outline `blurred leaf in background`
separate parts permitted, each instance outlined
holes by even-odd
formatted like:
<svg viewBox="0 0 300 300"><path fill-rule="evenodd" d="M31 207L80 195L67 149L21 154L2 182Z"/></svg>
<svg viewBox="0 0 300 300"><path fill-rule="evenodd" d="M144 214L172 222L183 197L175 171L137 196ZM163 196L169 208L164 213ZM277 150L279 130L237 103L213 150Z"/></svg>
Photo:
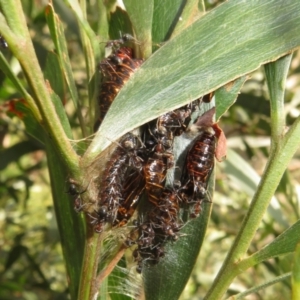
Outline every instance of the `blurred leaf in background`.
<svg viewBox="0 0 300 300"><path fill-rule="evenodd" d="M20 118L8 103L23 101L11 81L0 73L0 210L0 299L68 299L67 278L54 211L45 154L43 145L29 135ZM270 153L270 103L263 69L261 68L249 75L236 103L223 116L220 123L226 134L230 151L226 161L216 165L216 190L214 195L212 215L201 253L181 299L198 299L204 297L221 265L235 237L248 208ZM300 151L298 151L285 173L264 219L251 244L249 254L254 253L270 242L299 219L300 183ZM61 1L54 1L55 9L63 22L74 77L84 116L89 104L87 87L88 83L78 24L71 10ZM46 22L43 1L26 0L22 2L39 62L43 70L48 70L47 65L54 65L55 59L54 47ZM228 296L241 292L281 274L291 271L292 254L283 257L271 259L250 269L234 280L228 292ZM294 52L286 87L285 102L285 110L288 127L300 116L300 53ZM75 110L69 96L64 82L59 79L56 92L62 100L68 115L75 139L81 137L78 121ZM290 280L286 280L271 286L255 295L250 299L274 299L274 295L279 299L289 299L291 291ZM26 86L26 81L19 65L9 50L2 50L16 76ZM99 13L92 2L87 12L91 27L96 29ZM125 291L124 287L114 287L120 283L113 282L112 278L125 277L121 269L116 269L110 278L108 285L113 286L112 291ZM127 294L137 293L140 287L140 282L134 274L127 286L134 291ZM212 9L224 1L205 1L207 10ZM123 12L118 9L111 17L110 23L114 24L119 22L118 16ZM117 38L118 32L111 26L111 36ZM129 267L132 262L131 252L126 256ZM114 294L111 299L118 299L119 294ZM45 79L52 76L45 71ZM57 67L57 78L62 78ZM121 267L127 266L122 260ZM164 38L158 38L160 43Z"/></svg>

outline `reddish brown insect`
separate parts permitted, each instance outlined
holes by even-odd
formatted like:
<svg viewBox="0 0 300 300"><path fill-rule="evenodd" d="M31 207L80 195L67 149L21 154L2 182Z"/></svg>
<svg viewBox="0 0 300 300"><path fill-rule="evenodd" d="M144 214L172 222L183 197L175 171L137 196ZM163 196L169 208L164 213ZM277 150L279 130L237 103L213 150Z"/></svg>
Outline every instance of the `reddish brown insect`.
<svg viewBox="0 0 300 300"><path fill-rule="evenodd" d="M155 205L159 202L160 196L163 190L167 171L171 164L170 160L174 161L173 160L173 154L164 152L166 153L154 153L154 158L149 158L144 168L144 174L146 182L146 188L148 199L151 203Z"/></svg>
<svg viewBox="0 0 300 300"><path fill-rule="evenodd" d="M212 130L212 128L208 128L208 129L202 132L195 140L194 144L188 152L185 165L185 168L183 172L182 179L183 186L182 191L182 199L187 203L195 203L194 210L190 217L195 217L200 214L201 208L201 204L205 197L206 193L207 185L209 177L214 166L214 161L216 142L215 134Z"/></svg>
<svg viewBox="0 0 300 300"><path fill-rule="evenodd" d="M138 59L132 59L132 49L128 47L122 47L116 50L112 55L105 59L101 62L99 68L102 74L103 78L102 83L100 87L100 93L98 99L100 110L100 115L94 126L94 130L96 131L103 120L111 104L121 89L128 80L133 73L140 67L144 60Z"/></svg>
<svg viewBox="0 0 300 300"><path fill-rule="evenodd" d="M156 120L151 122L148 127L148 135L146 135L146 141L145 143L148 151L147 155L149 156L144 168L144 174L146 182L146 188L148 196L148 200L156 206L159 201L161 194L164 189L165 178L168 170L173 167L174 161L172 150L174 136L180 131L183 126L186 115L183 119L181 111L186 110L184 109L162 115Z"/></svg>
<svg viewBox="0 0 300 300"><path fill-rule="evenodd" d="M203 131L198 138L197 136L195 143L189 151L187 156L186 165L187 171L190 177L193 181L195 186L194 191L197 192L198 188L198 184L202 185L207 182L208 177L214 165L214 158L216 142L215 138L215 134L208 131Z"/></svg>

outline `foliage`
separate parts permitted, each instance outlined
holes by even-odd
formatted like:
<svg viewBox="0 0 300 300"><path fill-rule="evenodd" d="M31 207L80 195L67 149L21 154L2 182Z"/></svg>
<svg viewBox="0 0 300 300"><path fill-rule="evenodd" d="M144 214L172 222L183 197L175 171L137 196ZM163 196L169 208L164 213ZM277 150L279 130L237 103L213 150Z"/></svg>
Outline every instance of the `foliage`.
<svg viewBox="0 0 300 300"><path fill-rule="evenodd" d="M182 299L219 299L225 295L240 299L249 293L259 293L263 299L273 299L274 294L286 299L292 291L295 300L298 293L298 274L299 214L298 175L299 149L299 55L288 54L299 47L300 5L296 0L286 1L284 5L276 0L243 2L232 0L221 5L207 4L212 10L204 15L204 1L145 0L141 1L123 0L127 12L114 6L114 1L57 1L44 6L33 0L11 2L0 0L1 7L0 22L1 33L10 47L0 53L1 83L1 182L1 268L0 299L68 298L91 299L99 290L98 299L106 299L109 292L111 299L136 298L145 292L147 299L177 299L182 292ZM123 231L115 231L106 238L93 233L83 217L75 213L67 191L69 177L79 183L83 190L88 186L83 198L87 203L94 192L93 175L106 159L111 144L126 132L207 93L215 90L216 115L228 138L229 149L226 161L216 164L216 191L213 199L214 205L205 204L202 216L184 226L184 235L176 243L168 245L168 255L160 264L143 272L143 289L141 279L132 269L130 250L119 262L123 254L121 239ZM134 33L139 42L134 45L139 56L147 59L118 95L95 137L91 140L95 101L99 81L96 63L104 57L104 43L110 39L119 38L119 31ZM109 267L119 264L108 278L103 279ZM236 102L237 95L250 72L252 77L246 82ZM212 209L211 222L204 234ZM195 262L204 238L199 259ZM290 262L293 258L296 263L292 269ZM181 141L175 145L178 152ZM97 278L98 266L102 272ZM264 64L264 71L257 69ZM183 291L189 277L187 288Z"/></svg>

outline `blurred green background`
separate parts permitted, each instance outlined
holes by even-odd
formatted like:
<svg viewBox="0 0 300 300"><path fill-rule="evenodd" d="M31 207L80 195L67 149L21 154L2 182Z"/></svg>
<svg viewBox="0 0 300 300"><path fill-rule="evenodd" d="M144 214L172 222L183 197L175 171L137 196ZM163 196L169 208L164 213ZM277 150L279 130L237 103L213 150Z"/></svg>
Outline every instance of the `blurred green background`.
<svg viewBox="0 0 300 300"><path fill-rule="evenodd" d="M0 71L0 139L1 143L0 156L0 299L68 299L67 281L52 201L48 171L43 146L27 134L22 122L13 112L13 104L19 99L19 95L9 80ZM202 250L190 279L180 299L198 299L205 295L222 263L228 250L234 239L245 214L259 178L262 173L269 154L270 138L270 111L267 88L263 69L259 69L249 76L236 102L221 120L220 124L225 132L230 150L227 161L216 164L216 189L213 201L213 212ZM270 207L251 245L250 254L256 251L272 240L299 218L299 209L300 191L299 187L300 165L300 151L298 151L281 181ZM82 52L76 20L70 10L60 1L54 1L55 9L65 24L66 36L75 79L84 110L88 110L87 87L84 56ZM35 49L42 67L46 64L47 52L54 50L45 19L44 8L47 1L23 0L23 4ZM234 294L245 290L290 270L292 257L287 256L267 261L239 276L230 287L230 292ZM286 88L285 109L287 124L292 124L300 113L300 55L297 51L293 57ZM256 294L247 297L246 299L290 299L290 281L276 284ZM10 63L11 67L25 86L26 82L18 63L11 55L8 48L1 51ZM69 115L75 138L79 136L79 128L72 103L66 101L65 108ZM92 8L95 1L90 1L89 20L91 24L97 20L98 12ZM205 1L209 10L223 1Z"/></svg>

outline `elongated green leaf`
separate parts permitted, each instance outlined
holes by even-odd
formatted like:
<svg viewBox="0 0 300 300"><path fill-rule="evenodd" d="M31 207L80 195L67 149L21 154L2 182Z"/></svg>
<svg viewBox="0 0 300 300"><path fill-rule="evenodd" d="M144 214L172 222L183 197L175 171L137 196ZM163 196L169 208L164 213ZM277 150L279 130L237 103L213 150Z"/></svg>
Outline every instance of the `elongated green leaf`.
<svg viewBox="0 0 300 300"><path fill-rule="evenodd" d="M165 257L155 266L144 269L143 274L146 299L156 300L161 299L178 299L189 278L205 237L206 229L210 215L213 201L214 181L214 171L210 177L206 201L202 206L201 215L194 220L189 220L188 213L184 212L181 217L185 224L181 231L181 235L175 243L168 242L165 248ZM197 134L184 134L175 138L173 148L176 167L169 170L167 175L166 184L169 188L173 189L174 180L180 180L181 176L181 171L184 166L188 148ZM214 106L214 101L208 104L202 104L200 108L199 115Z"/></svg>
<svg viewBox="0 0 300 300"><path fill-rule="evenodd" d="M152 40L154 47L161 43L167 41L171 36L175 27L179 21L182 12L186 4L186 1L180 0L168 0L162 1L158 0L154 0L153 22L152 31L152 36L153 36Z"/></svg>
<svg viewBox="0 0 300 300"><path fill-rule="evenodd" d="M47 157L51 182L53 198L57 221L61 238L62 247L70 285L70 293L73 299L77 299L77 294L79 285L82 259L83 258L84 238L84 226L79 214L76 213L73 208L74 204L70 196L66 192L68 188L66 182L68 175L69 175L55 149L52 145L50 141L46 141Z"/></svg>
<svg viewBox="0 0 300 300"><path fill-rule="evenodd" d="M300 2L295 0L286 1L284 5L276 0L272 0L261 2L253 1L238 1L232 0L221 5L207 14L162 47L146 61L138 71L134 74L115 99L95 138L90 147L86 157L94 157L114 140L136 127L170 110L183 105L237 78L254 70L265 63L273 60L300 46L300 37L298 33L300 29Z"/></svg>
<svg viewBox="0 0 300 300"><path fill-rule="evenodd" d="M46 17L50 32L57 51L61 67L64 73L64 77L66 81L68 90L70 94L75 107L76 108L80 107L80 104L76 87L75 82L73 76L71 65L67 49L67 44L65 39L63 26L58 17L55 13L52 5L49 4L46 10ZM78 117L84 135L87 135L86 130L81 112L78 108L77 111Z"/></svg>
<svg viewBox="0 0 300 300"><path fill-rule="evenodd" d="M72 133L70 125L63 105L64 95L65 97L64 88L64 82L62 72L59 63L58 56L53 53L49 53L45 69L45 76L50 83L52 91L51 92L51 99L55 107L58 116L66 134L70 140L72 137ZM60 94L61 98L56 94L58 93Z"/></svg>
<svg viewBox="0 0 300 300"><path fill-rule="evenodd" d="M120 7L117 7L115 11L110 15L109 28L109 38L112 39L120 39L123 34L129 34L134 35L132 25L127 11L122 10Z"/></svg>
<svg viewBox="0 0 300 300"><path fill-rule="evenodd" d="M152 21L153 7L153 0L141 0L137 1L133 0L124 0L124 3L135 31L137 40L140 42L141 56L142 57L146 58L150 56L152 51L151 36Z"/></svg>
<svg viewBox="0 0 300 300"><path fill-rule="evenodd" d="M68 187L68 177L70 174L62 162L59 154L51 142L47 137L46 133L44 137L47 155L48 164L51 182L52 193L56 217L61 238L62 247L66 265L67 272L70 279L70 283L69 287L72 298L76 299L79 285L81 268L85 238L84 225L83 220L80 215L75 212L74 207L74 199L67 193ZM66 134L70 138L72 138L72 132L63 106L60 98L52 91L51 98L54 106L61 123Z"/></svg>
<svg viewBox="0 0 300 300"><path fill-rule="evenodd" d="M46 12L47 21L56 50L58 54L62 70L64 71L64 75L66 80L68 89L71 95L71 97L76 108L78 104L78 95L73 76L70 62L67 49L67 44L65 39L63 26L54 11L52 5L48 5Z"/></svg>
<svg viewBox="0 0 300 300"><path fill-rule="evenodd" d="M265 70L268 87L271 100L271 106L272 136L273 146L280 142L281 136L285 129L284 101L281 100L285 98L284 97L286 80L287 75L290 65L292 54L288 54L290 55L285 56L278 60L274 63L270 63L265 66ZM278 84L279 81L282 84Z"/></svg>
<svg viewBox="0 0 300 300"><path fill-rule="evenodd" d="M72 131L63 105L60 98L54 93L52 93L51 96L51 98L55 106L57 114L65 131L65 132L68 137L68 138L72 139Z"/></svg>
<svg viewBox="0 0 300 300"><path fill-rule="evenodd" d="M300 221L299 219L296 223L280 235L272 242L261 250L249 257L249 259L258 263L271 258L273 257L277 257L294 251L296 247L300 240L299 233L298 235L300 228Z"/></svg>
<svg viewBox="0 0 300 300"><path fill-rule="evenodd" d="M65 95L65 88L64 79L61 68L59 62L58 57L55 53L51 52L49 52L47 56L45 69L44 71L45 79L49 80L52 88L56 94L60 97L61 101L64 101Z"/></svg>
<svg viewBox="0 0 300 300"><path fill-rule="evenodd" d="M172 36L174 36L181 32L182 30L186 28L198 19L205 11L204 3L202 2L203 5L199 5L201 1L195 0L185 1L185 5L181 13L175 28L172 33Z"/></svg>
<svg viewBox="0 0 300 300"><path fill-rule="evenodd" d="M228 176L235 186L239 187L239 190L246 193L249 197L253 197L254 194L261 179L255 170L251 167L247 161L246 161L233 150L228 148L226 160L220 164L221 171ZM268 208L268 212L273 219L284 227L288 227L289 225L286 220L282 214L280 207L278 207L278 201L274 195L273 199Z"/></svg>
<svg viewBox="0 0 300 300"><path fill-rule="evenodd" d="M260 285L254 287L246 291L230 297L230 300L244 300L246 296L252 294L257 293L261 290L265 289L270 286L279 282L282 282L288 280L291 275L291 273L286 273L286 274L279 276L264 283ZM298 299L297 297L296 299Z"/></svg>
<svg viewBox="0 0 300 300"><path fill-rule="evenodd" d="M220 118L229 108L236 100L241 89L246 79L246 76L242 76L242 77L232 82L231 82L224 86L218 89L215 93L215 100L218 104L216 107L216 117L218 121Z"/></svg>
<svg viewBox="0 0 300 300"><path fill-rule="evenodd" d="M80 5L78 1L74 0L65 0L67 4L71 7L80 25L81 30L84 30L85 33L88 37L90 41L92 47L94 58L95 56L98 60L100 57L99 40L97 39L95 34L86 18L86 14L84 10L85 5L84 4ZM94 69L95 69L95 65L91 66L91 64L89 67L90 71ZM90 63L94 64L94 62L93 57L88 58L91 59ZM100 6L101 8L104 6Z"/></svg>
<svg viewBox="0 0 300 300"><path fill-rule="evenodd" d="M206 230L210 215L212 206L210 202L205 202L202 206L203 208L200 216L186 224L181 231L182 236L179 237L179 240L173 243L168 243L165 248L166 254L164 258L155 266L148 267L143 271L145 294L147 300L178 299L184 288L190 276L192 270L194 266L204 239ZM212 198L214 185L213 182L214 180L212 175L209 187L209 194Z"/></svg>
<svg viewBox="0 0 300 300"><path fill-rule="evenodd" d="M109 35L108 30L109 32L108 21L108 17L106 4L107 2L104 3L103 1L97 1L98 5L97 7L99 12L99 16L98 20L97 29L96 33L99 35L100 41L106 41L109 39ZM99 59L104 56L104 52L102 52L99 48L99 52L100 56L98 57Z"/></svg>
<svg viewBox="0 0 300 300"><path fill-rule="evenodd" d="M292 300L294 300L299 299L300 295L300 245L298 242L297 248L296 246L294 257L294 261L292 275Z"/></svg>

